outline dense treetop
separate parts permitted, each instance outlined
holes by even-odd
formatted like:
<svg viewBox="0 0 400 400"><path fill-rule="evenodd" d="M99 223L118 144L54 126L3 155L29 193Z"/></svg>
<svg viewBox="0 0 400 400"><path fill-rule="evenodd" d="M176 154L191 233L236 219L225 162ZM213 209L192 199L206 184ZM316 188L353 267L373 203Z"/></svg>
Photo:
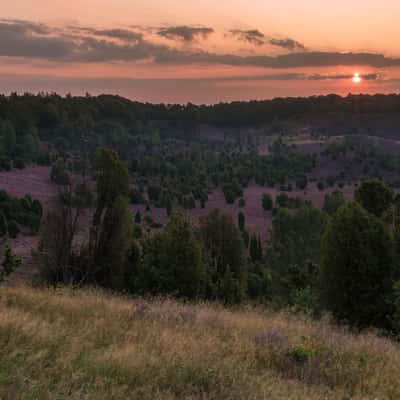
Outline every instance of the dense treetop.
<svg viewBox="0 0 400 400"><path fill-rule="evenodd" d="M62 97L56 94L48 94L42 93L37 95L27 94L19 96L15 94L0 97L0 118L12 121L17 128L24 130L35 124L39 129L54 128L62 122L83 128L94 123L100 119L118 121L125 126L138 121L171 121L176 124L183 123L204 123L227 126L253 125L272 122L278 119L286 119L306 114L335 113L346 113L369 114L373 113L386 114L397 113L400 109L400 95L350 95L343 97L336 95L316 96L305 98L278 98L271 100L243 102L221 103L214 105L196 105L189 103L185 105L173 104L154 104L131 101L118 96L104 95L97 96L75 97L70 96Z"/></svg>

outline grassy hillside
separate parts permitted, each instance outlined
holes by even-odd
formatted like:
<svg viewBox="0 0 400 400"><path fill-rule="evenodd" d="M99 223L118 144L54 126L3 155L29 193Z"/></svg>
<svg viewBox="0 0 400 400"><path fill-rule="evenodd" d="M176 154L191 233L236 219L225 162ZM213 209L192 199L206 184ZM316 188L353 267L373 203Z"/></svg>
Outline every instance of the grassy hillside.
<svg viewBox="0 0 400 400"><path fill-rule="evenodd" d="M131 300L92 291L36 290L24 287L2 287L0 291L0 399L255 399L400 399L400 346L372 334L352 335L326 322L313 322L307 319L284 314L249 310L229 311L216 306L205 305L191 306L169 301L155 301Z"/></svg>

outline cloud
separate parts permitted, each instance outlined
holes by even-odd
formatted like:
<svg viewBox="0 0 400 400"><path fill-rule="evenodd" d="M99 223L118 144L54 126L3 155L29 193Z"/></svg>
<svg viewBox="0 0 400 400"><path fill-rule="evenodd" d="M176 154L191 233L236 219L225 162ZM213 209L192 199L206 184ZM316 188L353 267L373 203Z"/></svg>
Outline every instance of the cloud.
<svg viewBox="0 0 400 400"><path fill-rule="evenodd" d="M37 34L42 35L46 35L51 34L53 30L51 28L44 24L30 21L14 19L0 19L0 25L6 25L10 31L19 32L23 32L27 33L28 32Z"/></svg>
<svg viewBox="0 0 400 400"><path fill-rule="evenodd" d="M283 39L272 38L269 40L269 44L289 50L303 50L303 51L307 48L301 43L295 40L289 38Z"/></svg>
<svg viewBox="0 0 400 400"><path fill-rule="evenodd" d="M230 34L238 39L238 40L252 44L252 45L261 46L267 43L271 45L283 48L287 50L306 50L305 46L301 43L293 39L288 38L282 39L275 38L271 38L267 40L264 34L257 29L245 30L238 29L234 29L229 31Z"/></svg>
<svg viewBox="0 0 400 400"><path fill-rule="evenodd" d="M317 81L330 80L349 80L353 78L353 74L312 74L292 72L284 73L277 74L241 76L227 77L220 77L215 79L223 81L272 81L307 80ZM379 75L376 73L371 73L369 74L361 75L362 80L375 81L379 79Z"/></svg>
<svg viewBox="0 0 400 400"><path fill-rule="evenodd" d="M214 32L214 29L209 27L202 27L180 26L176 26L172 27L168 27L160 29L157 33L161 36L169 39L176 40L176 39L181 40L185 42L191 42L195 40L199 37L201 37L204 39Z"/></svg>
<svg viewBox="0 0 400 400"><path fill-rule="evenodd" d="M354 75L350 74L332 75L311 74L308 78L310 80L347 80L352 79ZM363 80L371 81L375 81L379 79L379 75L376 73L369 73L371 74L360 75Z"/></svg>
<svg viewBox="0 0 400 400"><path fill-rule="evenodd" d="M55 59L62 58L73 50L74 44L62 37L58 36L49 36L52 30L44 25L21 21L10 21L0 20L0 56L36 58Z"/></svg>
<svg viewBox="0 0 400 400"><path fill-rule="evenodd" d="M117 39L125 41L140 41L143 39L143 35L139 32L133 31L126 29L104 29L82 28L75 28L74 30L77 32L85 32L97 36L105 37L113 39Z"/></svg>
<svg viewBox="0 0 400 400"><path fill-rule="evenodd" d="M260 46L264 44L265 35L261 32L260 31L255 29L253 30L247 30L233 29L235 30L230 30L229 33L233 36L235 36L239 40L255 45Z"/></svg>
<svg viewBox="0 0 400 400"><path fill-rule="evenodd" d="M54 29L50 26L24 21L0 20L0 56L26 58L57 61L66 63L71 62L110 62L117 61L126 62L147 61L157 64L183 65L192 64L214 64L234 66L248 66L278 69L286 69L304 67L327 67L360 65L378 68L400 66L400 58L392 58L378 53L350 53L303 51L274 56L270 55L252 55L222 54L200 50L178 49L162 44L150 41L141 33L125 29L121 29L61 28ZM191 33L183 31L178 35L176 29L174 34L186 41L194 40L196 36L207 35L211 28L189 28ZM259 37L263 34L259 32L252 37ZM313 79L319 79L317 75Z"/></svg>
<svg viewBox="0 0 400 400"><path fill-rule="evenodd" d="M400 66L400 58L393 58L387 57L381 54L369 53L351 53L329 52L310 52L292 53L275 56L262 55L256 56L242 56L231 54L220 54L204 52L174 52L165 51L161 54L156 55L155 61L161 63L209 63L236 66L250 66L279 69L284 69L304 67L321 67L344 66L363 65L378 68Z"/></svg>

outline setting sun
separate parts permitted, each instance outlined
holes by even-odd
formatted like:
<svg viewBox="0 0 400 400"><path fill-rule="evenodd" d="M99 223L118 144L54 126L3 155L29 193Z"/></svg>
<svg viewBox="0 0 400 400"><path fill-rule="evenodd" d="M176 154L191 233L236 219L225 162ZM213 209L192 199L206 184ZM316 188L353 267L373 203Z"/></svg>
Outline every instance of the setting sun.
<svg viewBox="0 0 400 400"><path fill-rule="evenodd" d="M361 81L362 80L359 74L360 73L354 73L354 75L352 79L352 82L356 84L359 84Z"/></svg>

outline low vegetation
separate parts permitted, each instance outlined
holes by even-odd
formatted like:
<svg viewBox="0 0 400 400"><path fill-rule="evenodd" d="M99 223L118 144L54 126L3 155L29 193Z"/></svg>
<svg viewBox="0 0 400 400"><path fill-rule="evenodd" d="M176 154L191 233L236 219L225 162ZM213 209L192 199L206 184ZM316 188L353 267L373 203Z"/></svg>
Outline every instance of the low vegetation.
<svg viewBox="0 0 400 400"><path fill-rule="evenodd" d="M128 398L155 399L286 399L397 399L400 395L400 347L389 340L370 333L355 335L326 321L314 322L305 317L247 309L232 311L216 306L183 304L168 300L158 301L133 300L91 290L72 290L68 289L38 290L22 287L4 287L0 293L0 397L6 399L124 399Z"/></svg>
<svg viewBox="0 0 400 400"><path fill-rule="evenodd" d="M26 195L25 197L18 199L7 194L4 190L0 190L0 238L8 237L12 238L16 238L23 229L28 233L33 235L39 231L41 219L43 211L41 203L37 199L32 199L30 195Z"/></svg>

